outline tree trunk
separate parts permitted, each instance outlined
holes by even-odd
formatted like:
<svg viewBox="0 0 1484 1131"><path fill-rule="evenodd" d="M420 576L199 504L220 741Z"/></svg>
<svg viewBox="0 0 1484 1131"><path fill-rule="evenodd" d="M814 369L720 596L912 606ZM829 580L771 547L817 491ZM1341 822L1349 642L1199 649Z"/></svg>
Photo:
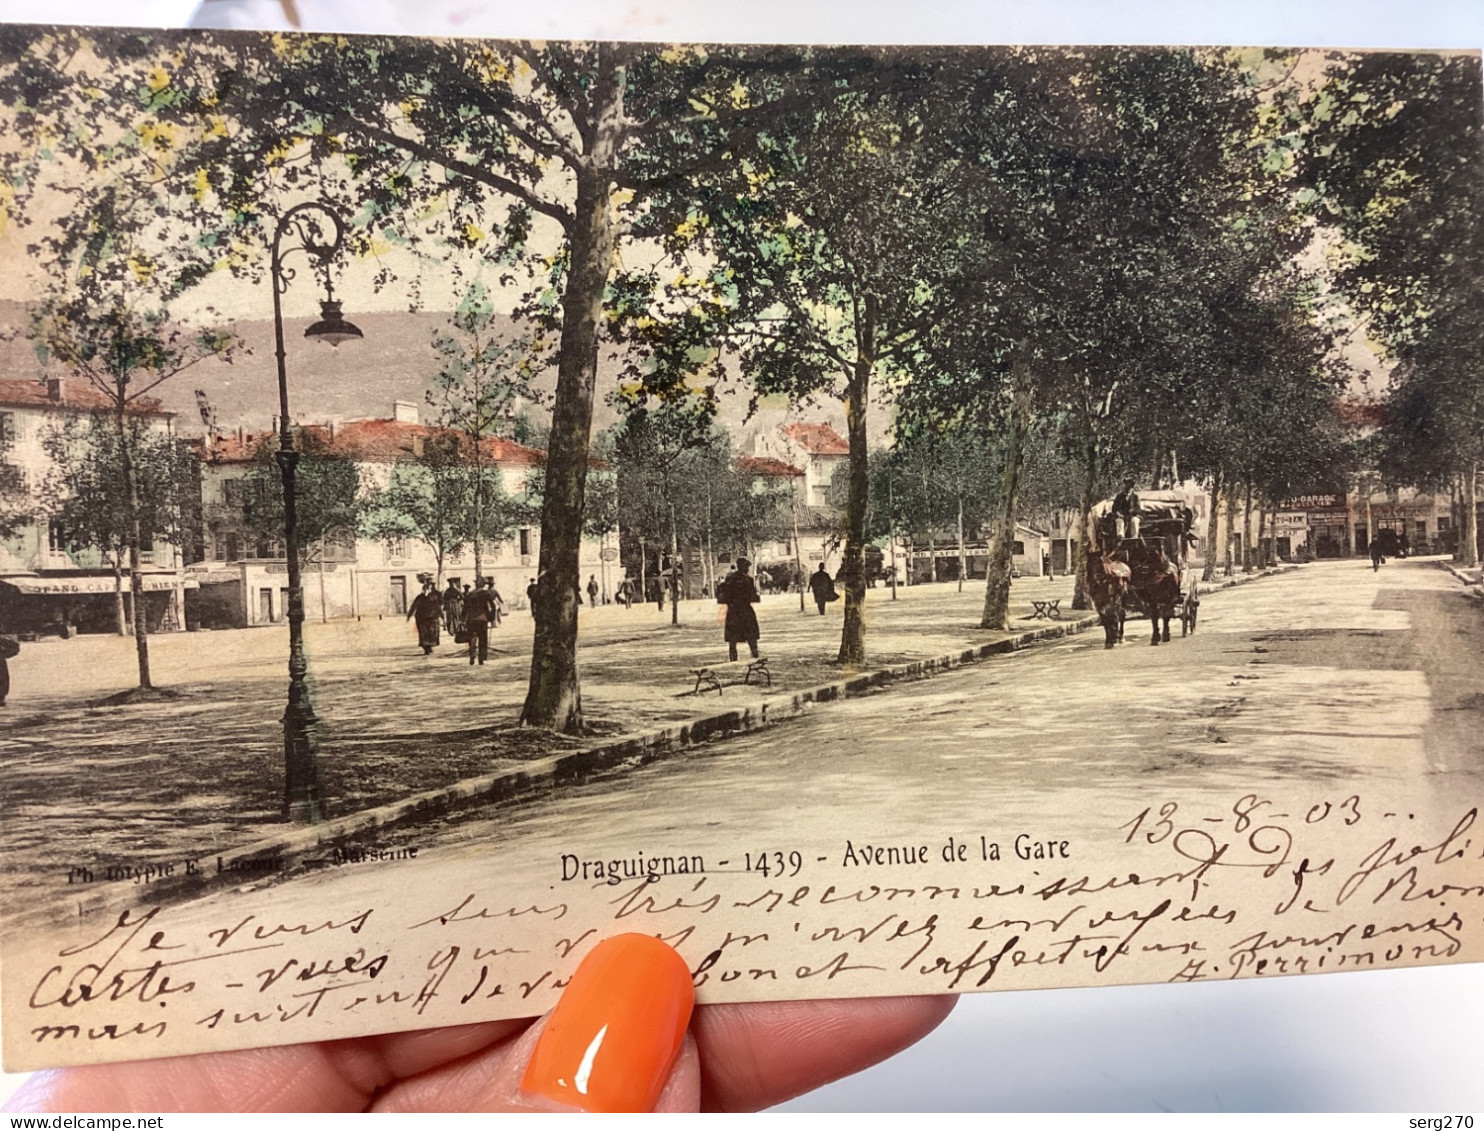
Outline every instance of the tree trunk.
<svg viewBox="0 0 1484 1131"><path fill-rule="evenodd" d="M844 579L844 619L838 661L849 670L863 666L866 660L864 606L866 594L864 562L865 532L869 493L867 438L867 407L874 360L875 301L869 294L865 299L863 320L857 330L858 347L854 370L848 386L846 408L849 451L848 467L849 485L846 513L845 543L838 577Z"/></svg>
<svg viewBox="0 0 1484 1131"><path fill-rule="evenodd" d="M1451 557L1456 562L1462 562L1464 554L1462 535L1464 527L1463 510L1461 502L1462 486L1462 474L1449 479L1450 509L1454 547Z"/></svg>
<svg viewBox="0 0 1484 1131"><path fill-rule="evenodd" d="M639 603L643 604L648 601L647 576L647 548L643 537L638 539L640 552L640 582Z"/></svg>
<svg viewBox="0 0 1484 1131"><path fill-rule="evenodd" d="M1243 513L1243 573L1253 573L1256 558L1253 540L1252 514L1253 510L1252 499L1253 493L1250 483L1245 486Z"/></svg>
<svg viewBox="0 0 1484 1131"><path fill-rule="evenodd" d="M477 431L471 434L474 451L474 478L472 548L474 568L474 587L478 588L482 572L481 538L483 521L483 503L484 481L482 461L482 438Z"/></svg>
<svg viewBox="0 0 1484 1131"><path fill-rule="evenodd" d="M1068 566L1074 578L1074 588L1072 606L1073 610L1085 610L1092 607L1085 585L1085 563L1091 550L1093 521L1092 512L1095 502L1099 470L1099 448L1097 439L1089 439L1085 452L1084 476L1079 503L1079 512L1075 541L1070 547Z"/></svg>
<svg viewBox="0 0 1484 1131"><path fill-rule="evenodd" d="M1376 532L1370 486L1366 484L1365 509L1367 539L1368 543L1367 548L1376 541Z"/></svg>
<svg viewBox="0 0 1484 1131"><path fill-rule="evenodd" d="M117 635L124 636L129 635L129 629L126 598L124 594L123 581L122 551L115 549L112 553L112 564L115 582L115 610Z"/></svg>
<svg viewBox="0 0 1484 1131"><path fill-rule="evenodd" d="M548 449L529 686L521 717L521 723L579 734L583 726L577 664L577 593L584 499L597 363L597 336L616 239L609 172L623 123L624 68L617 62L617 45L599 44L595 86L588 95L593 112L590 149L577 174L576 196L569 239L570 264L562 301L562 325L556 394Z"/></svg>
<svg viewBox="0 0 1484 1131"><path fill-rule="evenodd" d="M118 410L115 415L120 444L121 469L125 485L126 531L130 563L130 613L135 641L138 672L138 686L143 689L152 689L148 643L147 620L143 597L143 580L140 572L142 535L137 477L123 405L123 390L120 389Z"/></svg>
<svg viewBox="0 0 1484 1131"><path fill-rule="evenodd" d="M1014 538L1022 473L1031 418L1031 387L1023 362L1012 361L1012 403L1001 482L1001 512L995 529L987 571L986 590L980 628L1005 630L1009 628L1009 602Z"/></svg>
<svg viewBox="0 0 1484 1131"><path fill-rule="evenodd" d="M671 621L672 626L678 626L678 606L681 595L680 590L680 582L683 574L679 549L675 506L671 502L670 507L671 523L670 528L671 562L670 575Z"/></svg>
<svg viewBox="0 0 1484 1131"><path fill-rule="evenodd" d="M1463 524L1462 528L1463 552L1461 560L1464 565L1471 568L1480 564L1477 506L1477 488L1478 466L1472 464L1464 471L1462 497Z"/></svg>
<svg viewBox="0 0 1484 1131"><path fill-rule="evenodd" d="M1216 570L1217 552L1219 541L1221 493L1223 485L1221 472L1219 468L1214 474L1210 491L1210 512L1208 518L1205 559L1201 580L1207 582L1214 580Z"/></svg>
<svg viewBox="0 0 1484 1131"><path fill-rule="evenodd" d="M1230 577L1234 572L1235 544L1237 536L1236 509L1237 484L1232 481L1227 484L1225 494L1226 536L1224 554L1225 576Z"/></svg>
<svg viewBox="0 0 1484 1131"><path fill-rule="evenodd" d="M959 566L957 591L961 593L967 570L964 529L963 506L962 498L958 498L957 517L958 559Z"/></svg>

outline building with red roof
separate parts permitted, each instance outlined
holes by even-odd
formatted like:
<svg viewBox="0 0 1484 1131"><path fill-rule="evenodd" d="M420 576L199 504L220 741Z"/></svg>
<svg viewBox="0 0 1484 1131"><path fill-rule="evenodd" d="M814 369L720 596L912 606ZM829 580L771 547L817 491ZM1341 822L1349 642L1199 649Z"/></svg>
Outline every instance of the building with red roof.
<svg viewBox="0 0 1484 1131"><path fill-rule="evenodd" d="M208 436L198 443L202 466L206 561L196 568L202 584L197 601L203 623L213 626L249 626L283 622L288 608L282 545L254 535L245 519L255 471L278 450L277 430ZM426 577L443 590L451 583L471 588L476 581L473 548L447 553L440 563L434 546L417 538L415 523L407 522L403 532L369 538L363 530L347 531L309 550L304 573L306 614L309 619L404 616ZM390 417L297 425L301 449L354 463L367 496L388 488L399 466L419 464L430 445L463 435L422 421L417 404L398 400ZM545 465L545 452L507 438L491 436L480 441L481 466L495 470L504 499L529 506L526 520L513 528L507 540L481 543L480 572L491 578L508 608L525 607L525 588L534 577L539 556L540 523L528 477ZM610 598L621 577L612 555L605 555L607 538L585 540L581 558L583 599L588 577L598 579L602 596ZM589 466L601 474L608 466L595 458Z"/></svg>
<svg viewBox="0 0 1484 1131"><path fill-rule="evenodd" d="M58 470L47 443L69 425L87 417L114 413L115 399L83 378L54 376L41 379L0 378L0 462L14 498L5 499L6 510L25 519L0 549L0 617L6 631L19 634L55 632L69 635L75 628L116 632L130 579L127 562L116 572L112 560L96 547L76 545L48 510L47 486L55 481ZM146 531L140 559L147 620L152 630L183 628L183 592L189 583L181 571L188 552ZM174 436L174 414L163 410L158 399L143 397L127 405L126 413L153 433Z"/></svg>

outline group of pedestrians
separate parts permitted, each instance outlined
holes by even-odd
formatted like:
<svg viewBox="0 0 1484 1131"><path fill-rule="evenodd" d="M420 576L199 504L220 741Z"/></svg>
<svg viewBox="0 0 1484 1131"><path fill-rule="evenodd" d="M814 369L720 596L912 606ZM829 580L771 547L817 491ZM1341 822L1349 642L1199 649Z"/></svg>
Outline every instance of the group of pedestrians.
<svg viewBox="0 0 1484 1131"><path fill-rule="evenodd" d="M487 663L489 630L500 625L506 605L492 577L478 577L472 587L453 577L441 593L431 575L422 576L422 589L407 610L407 619L416 621L418 643L425 655L431 655L445 631L459 644L467 644L470 665ZM733 569L716 586L717 603L725 607L724 636L731 660L738 659L738 645L746 643L753 658L758 658L760 630L753 606L762 600L748 558L737 558ZM840 598L833 578L822 562L806 584L822 617L828 605ZM638 586L625 576L615 590L614 601L629 608L638 594ZM595 576L590 577L585 587L589 606L597 606L603 594ZM538 579L532 578L526 590L533 616L539 592ZM582 603L582 587L576 593L578 605Z"/></svg>
<svg viewBox="0 0 1484 1131"><path fill-rule="evenodd" d="M478 577L473 586L461 585L459 579L451 579L446 589L440 593L433 579L425 575L422 590L409 606L406 618L416 621L419 645L425 655L430 655L440 642L442 632L446 632L459 644L467 643L470 665L486 663L488 654L489 629L499 626L504 610L504 601L491 577Z"/></svg>

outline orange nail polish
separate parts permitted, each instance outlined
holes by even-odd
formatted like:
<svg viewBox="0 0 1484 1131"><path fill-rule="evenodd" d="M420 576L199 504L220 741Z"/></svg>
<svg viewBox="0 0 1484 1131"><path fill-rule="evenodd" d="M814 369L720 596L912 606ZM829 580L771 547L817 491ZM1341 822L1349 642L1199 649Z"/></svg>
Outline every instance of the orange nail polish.
<svg viewBox="0 0 1484 1131"><path fill-rule="evenodd" d="M602 941L583 959L547 1022L522 1080L522 1091L588 1112L648 1112L655 1105L681 1048L694 1003L692 977L684 961L674 949L650 935L625 934Z"/></svg>

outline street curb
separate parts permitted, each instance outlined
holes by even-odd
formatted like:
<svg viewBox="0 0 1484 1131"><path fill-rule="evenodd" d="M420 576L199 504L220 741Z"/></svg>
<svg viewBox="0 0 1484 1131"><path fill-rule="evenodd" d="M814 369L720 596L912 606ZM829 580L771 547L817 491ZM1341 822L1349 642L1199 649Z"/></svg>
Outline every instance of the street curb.
<svg viewBox="0 0 1484 1131"><path fill-rule="evenodd" d="M284 832L196 862L198 871L156 878L148 885L152 896L179 895L218 882L256 882L302 865L337 866L359 863L355 852L336 858L344 843L364 834L416 824L475 805L497 803L534 790L568 784L626 764L643 765L675 751L714 739L742 734L803 714L811 705L855 697L905 679L927 678L983 660L1083 632L1100 624L1096 614L1087 614L938 657L904 663L841 679L747 707L723 711L606 742L590 748L542 758L492 774L469 778L377 807ZM1301 568L1292 565L1207 583L1203 591L1209 593ZM99 888L74 904L82 913L110 902L116 889Z"/></svg>
<svg viewBox="0 0 1484 1131"><path fill-rule="evenodd" d="M1465 586L1464 596L1477 600L1484 601L1484 580L1475 581L1448 562L1438 562L1437 565L1452 575Z"/></svg>

